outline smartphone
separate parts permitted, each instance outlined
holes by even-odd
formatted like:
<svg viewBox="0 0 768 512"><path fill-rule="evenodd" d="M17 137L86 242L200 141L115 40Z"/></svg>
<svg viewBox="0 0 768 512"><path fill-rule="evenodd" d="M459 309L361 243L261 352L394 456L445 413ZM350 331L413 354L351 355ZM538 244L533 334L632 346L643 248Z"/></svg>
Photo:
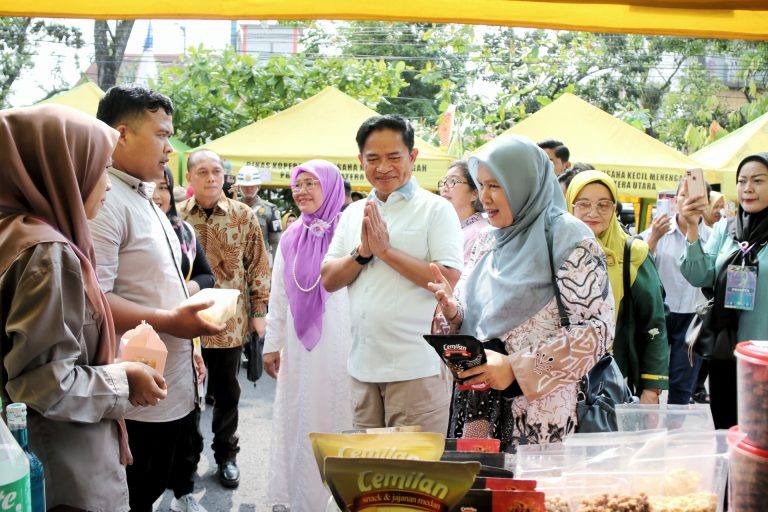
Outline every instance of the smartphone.
<svg viewBox="0 0 768 512"><path fill-rule="evenodd" d="M688 189L688 197L706 196L706 187L702 169L700 168L686 169L686 178Z"/></svg>
<svg viewBox="0 0 768 512"><path fill-rule="evenodd" d="M656 217L663 215L670 216L671 210L671 204L669 199L665 198L657 199L656 206Z"/></svg>

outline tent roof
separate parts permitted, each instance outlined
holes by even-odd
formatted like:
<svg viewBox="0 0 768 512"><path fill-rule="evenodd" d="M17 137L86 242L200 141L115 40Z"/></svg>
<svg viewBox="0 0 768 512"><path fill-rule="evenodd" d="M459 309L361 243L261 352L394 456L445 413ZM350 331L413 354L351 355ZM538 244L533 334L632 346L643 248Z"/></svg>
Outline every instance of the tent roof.
<svg viewBox="0 0 768 512"><path fill-rule="evenodd" d="M595 166L636 169L674 169L681 170L698 166L689 157L570 93L565 93L559 98L509 129L505 132L528 136L536 142L547 139L555 139L563 141L570 151L572 162L586 162Z"/></svg>
<svg viewBox="0 0 768 512"><path fill-rule="evenodd" d="M761 116L690 155L691 158L711 168L727 172L735 172L740 161L748 155L763 151L768 150L768 113Z"/></svg>
<svg viewBox="0 0 768 512"><path fill-rule="evenodd" d="M228 157L243 158L306 160L317 158L335 160L340 158L355 159L359 152L355 140L355 136L362 122L378 113L333 87L327 87L319 93L293 106L215 140L203 146ZM451 157L417 137L414 145L419 149L418 160L432 160L451 161Z"/></svg>
<svg viewBox="0 0 768 512"><path fill-rule="evenodd" d="M504 132L527 136L537 142L547 139L561 140L570 150L570 162L586 162L599 169L607 171L613 176L623 194L649 198L656 197L656 191L674 187L683 170L701 166L683 154L572 94L567 93ZM647 188L649 183L655 183L655 187ZM715 178L710 174L709 179Z"/></svg>
<svg viewBox="0 0 768 512"><path fill-rule="evenodd" d="M66 105L74 108L95 117L96 115L99 101L104 93L97 85L90 81L86 81L80 85L39 102L41 104L52 103Z"/></svg>
<svg viewBox="0 0 768 512"><path fill-rule="evenodd" d="M42 16L116 19L143 18L294 19L336 19L422 21L499 25L607 32L660 34L729 38L768 39L768 7L764 0L476 0L469 2L465 0L418 0L387 2L360 2L356 0L242 0L234 2L229 0L135 0L128 2L105 2L101 0L37 0L33 2L5 1L0 6L0 16Z"/></svg>

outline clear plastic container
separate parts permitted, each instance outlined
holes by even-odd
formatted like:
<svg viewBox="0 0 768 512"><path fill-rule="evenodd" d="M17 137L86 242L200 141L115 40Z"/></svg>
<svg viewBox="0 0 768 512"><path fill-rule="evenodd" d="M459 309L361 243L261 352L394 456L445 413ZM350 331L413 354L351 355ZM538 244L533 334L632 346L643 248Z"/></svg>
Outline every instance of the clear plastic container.
<svg viewBox="0 0 768 512"><path fill-rule="evenodd" d="M747 435L747 440L751 445L768 451L768 341L748 341L737 344L735 354L737 359L738 423L741 432Z"/></svg>
<svg viewBox="0 0 768 512"><path fill-rule="evenodd" d="M522 479L531 479L539 481L543 479L560 477L564 468L565 462L565 449L562 443L554 443L539 445L534 444L524 445L518 445L517 450L514 471L515 478Z"/></svg>
<svg viewBox="0 0 768 512"><path fill-rule="evenodd" d="M729 512L751 512L767 510L768 504L768 450L764 450L754 446L750 442L739 435L739 427L735 426L730 429L728 440L731 449L729 483Z"/></svg>
<svg viewBox="0 0 768 512"><path fill-rule="evenodd" d="M616 414L619 431L636 431L658 429L696 431L715 431L714 422L709 404L698 404L682 405L660 404L654 405L634 403L630 404L616 404Z"/></svg>

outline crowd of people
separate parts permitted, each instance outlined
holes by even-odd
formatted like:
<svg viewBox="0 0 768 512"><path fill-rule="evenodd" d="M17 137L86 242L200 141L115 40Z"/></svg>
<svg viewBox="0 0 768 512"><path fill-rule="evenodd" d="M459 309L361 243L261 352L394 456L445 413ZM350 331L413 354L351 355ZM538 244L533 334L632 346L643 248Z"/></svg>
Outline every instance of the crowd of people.
<svg viewBox="0 0 768 512"><path fill-rule="evenodd" d="M290 185L296 211L283 213L259 196L259 170L246 166L237 172L238 200L227 197L225 161L212 150L193 150L186 165L190 196L178 197L167 165L174 107L168 98L143 86L121 85L107 91L94 118L59 105L0 110L0 153L7 182L0 192L0 300L3 402L25 402L29 408L30 445L44 463L49 510L148 511L167 488L174 492L173 511L205 511L193 496L194 480L203 447L199 411L204 399L213 405L213 450L220 485L238 487L239 371L245 343L264 338L263 363L266 373L277 381L269 462L268 503L298 511L322 510L329 495L313 462L308 432L417 425L453 437L494 437L511 453L520 444L556 443L577 429L580 381L605 353L612 353L632 392L644 403L655 404L668 388L668 403L689 404L704 365L689 357L684 335L705 290L742 340L768 339L768 323L756 311L768 298L768 284L759 269L768 256L768 152L743 159L737 171L738 212L720 219L723 195L691 195L682 179L672 214L658 214L646 232L632 237L617 218L618 189L608 174L571 162L568 150L559 140L536 144L522 136L500 135L474 156L451 163L435 195L422 187L412 174L418 155L412 124L398 115L374 116L363 123L357 132L358 158L372 191L358 202L335 164L313 159L292 169ZM459 389L423 334L468 334L486 343L486 363L459 374L466 384L485 386L483 390ZM143 363L119 361L117 339L144 320L153 326L169 351L163 375ZM711 360L708 365L712 412L718 429L735 425L735 361ZM236 314L223 325L210 323L197 313L213 303L184 300L209 287L239 289ZM734 310L725 294L728 274L736 263L755 272L754 310Z"/></svg>

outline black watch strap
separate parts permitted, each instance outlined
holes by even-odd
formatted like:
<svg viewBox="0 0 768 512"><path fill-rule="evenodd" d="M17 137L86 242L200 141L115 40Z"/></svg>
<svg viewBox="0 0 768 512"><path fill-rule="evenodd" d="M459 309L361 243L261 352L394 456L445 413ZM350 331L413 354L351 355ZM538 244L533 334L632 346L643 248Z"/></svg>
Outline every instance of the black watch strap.
<svg viewBox="0 0 768 512"><path fill-rule="evenodd" d="M373 258L373 255L366 257L361 256L358 251L358 247L355 247L351 253L350 254L350 255L357 263L361 265L365 265L369 263Z"/></svg>

